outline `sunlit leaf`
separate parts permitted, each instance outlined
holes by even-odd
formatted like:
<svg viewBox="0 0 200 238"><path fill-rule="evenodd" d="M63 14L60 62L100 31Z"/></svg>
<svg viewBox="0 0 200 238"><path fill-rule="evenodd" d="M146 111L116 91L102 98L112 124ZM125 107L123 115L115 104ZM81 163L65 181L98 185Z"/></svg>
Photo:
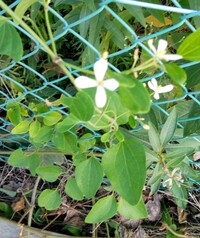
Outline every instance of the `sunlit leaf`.
<svg viewBox="0 0 200 238"><path fill-rule="evenodd" d="M23 134L29 131L29 129L30 121L26 120L22 121L12 129L11 133L14 134Z"/></svg>
<svg viewBox="0 0 200 238"><path fill-rule="evenodd" d="M49 182L55 182L58 178L60 175L62 171L60 167L55 165L48 165L50 166L45 166L39 167L36 169L36 173L43 179Z"/></svg>

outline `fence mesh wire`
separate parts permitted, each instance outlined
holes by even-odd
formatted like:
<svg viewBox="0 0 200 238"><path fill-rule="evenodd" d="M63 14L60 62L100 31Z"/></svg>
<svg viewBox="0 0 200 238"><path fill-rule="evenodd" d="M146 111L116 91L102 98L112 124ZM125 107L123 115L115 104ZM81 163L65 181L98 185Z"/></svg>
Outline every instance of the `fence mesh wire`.
<svg viewBox="0 0 200 238"><path fill-rule="evenodd" d="M98 16L104 11L112 16L121 28L126 29L127 34L132 35L132 41L127 44L124 41L124 47L116 52L109 52L109 66L117 72L121 71L112 64L117 58L126 56L136 48L139 47L149 55L153 55L147 46L147 40L153 38L170 36L171 32L176 32L184 26L192 32L197 31L190 19L200 15L200 11L185 8L180 5L178 1L174 0L170 1L170 6L166 6L162 4L155 4L150 1L122 0L104 0L99 3L99 8L85 15L79 19L73 18L65 20L59 13L49 6L49 12L56 19L60 26L59 30L55 32L54 39L58 44L61 39L67 39L72 36L76 38L93 53L94 58L85 62L84 69L92 69L95 60L99 59L102 52L93 44L91 40L81 35L78 28L81 24L88 24L88 22L94 20L98 22ZM46 99L45 90L52 91L52 96L62 94L71 97L70 87L67 91L65 87L68 77L58 71L56 76L51 77L51 80L45 76L45 73L35 67L31 66L37 58L39 53L43 49L39 43L27 32L21 27L10 20L10 24L14 25L23 37L26 42L32 42L32 47L24 51L23 58L18 62L11 61L6 64L0 63L0 77L1 81L0 100L1 116L0 121L0 131L1 129L0 144L2 150L13 150L13 144L17 147L25 147L30 145L26 135L15 135L11 134L10 127L11 123L6 119L7 104L12 101L18 101L25 108L29 111L29 115L34 115L34 110L26 101L36 101L44 104ZM171 24L158 28L158 31L151 34L144 34L138 35L138 31L134 25L127 24L113 9L113 4L125 4L127 8L131 6L138 7L142 9L153 9L164 12L165 15L172 13L177 13L176 24ZM171 103L177 104L186 99L191 103L195 101L198 107L200 104L200 90L193 91L189 90L182 84L183 94L177 96L171 100L154 102L152 103L162 114L167 116L169 112L165 109L164 105ZM18 71L23 73L24 80L30 77L34 78L31 89L18 79ZM193 117L189 118L183 115L179 118L178 125L182 129L187 121L200 120L200 117ZM166 73L161 70L150 76L144 77L141 79L144 83L153 78L157 78L157 80ZM198 62L188 62L180 65L185 69L200 63ZM51 107L51 110L57 110L66 115L65 107ZM70 72L75 76L81 75L80 71L69 68ZM21 0L17 0L9 6L12 10ZM199 133L192 137L198 142L200 142ZM20 93L16 94L11 90L16 87ZM6 15L5 11L1 9L0 15ZM96 132L91 131L94 137L99 136ZM67 57L70 61L70 52L68 48ZM48 39L45 44L49 45L52 43ZM176 138L182 140L181 135Z"/></svg>

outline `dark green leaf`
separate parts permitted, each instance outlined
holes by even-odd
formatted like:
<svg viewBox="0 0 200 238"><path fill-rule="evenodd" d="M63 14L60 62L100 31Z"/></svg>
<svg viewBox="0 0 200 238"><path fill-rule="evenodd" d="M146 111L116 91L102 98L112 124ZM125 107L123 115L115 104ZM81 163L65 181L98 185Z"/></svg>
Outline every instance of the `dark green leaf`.
<svg viewBox="0 0 200 238"><path fill-rule="evenodd" d="M172 186L171 191L174 197L174 201L175 199L177 206L178 204L178 207L185 209L187 204L187 191L185 187L179 183L175 181L173 181L173 185Z"/></svg>

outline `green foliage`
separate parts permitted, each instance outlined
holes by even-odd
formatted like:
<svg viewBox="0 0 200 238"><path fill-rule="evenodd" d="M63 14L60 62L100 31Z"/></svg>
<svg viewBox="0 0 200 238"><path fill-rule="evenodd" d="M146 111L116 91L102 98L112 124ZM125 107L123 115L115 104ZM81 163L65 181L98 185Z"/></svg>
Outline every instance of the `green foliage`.
<svg viewBox="0 0 200 238"><path fill-rule="evenodd" d="M49 182L55 182L57 180L61 173L62 172L60 167L55 165L49 165L47 166L37 167L36 172L41 178Z"/></svg>
<svg viewBox="0 0 200 238"><path fill-rule="evenodd" d="M57 190L48 189L44 189L46 190L42 191L38 198L38 203L40 207L44 207L47 210L54 210L58 208L60 206L61 202L61 198Z"/></svg>
<svg viewBox="0 0 200 238"><path fill-rule="evenodd" d="M143 147L137 140L133 139L128 139L130 140L125 140L110 148L107 151L103 156L103 163L102 163L104 171L111 183L114 190L115 190L128 202L132 205L137 204L140 198L143 187L145 182L146 176L145 155Z"/></svg>
<svg viewBox="0 0 200 238"><path fill-rule="evenodd" d="M1 38L0 39L0 54L4 55L4 54L12 58L13 60L18 61L22 58L23 54L23 48L22 41L19 34L14 26L7 22L8 21L4 21L0 23Z"/></svg>
<svg viewBox="0 0 200 238"><path fill-rule="evenodd" d="M101 165L97 160L97 159L92 157L78 164L75 170L75 172L77 184L81 191L83 195L87 197L87 198L91 198L95 196L96 193L102 182L103 176L103 171Z"/></svg>
<svg viewBox="0 0 200 238"><path fill-rule="evenodd" d="M90 212L87 216L85 220L86 223L98 223L106 220L114 216L117 210L117 204L115 199L113 195L109 195L109 196L102 198L95 203L95 204Z"/></svg>

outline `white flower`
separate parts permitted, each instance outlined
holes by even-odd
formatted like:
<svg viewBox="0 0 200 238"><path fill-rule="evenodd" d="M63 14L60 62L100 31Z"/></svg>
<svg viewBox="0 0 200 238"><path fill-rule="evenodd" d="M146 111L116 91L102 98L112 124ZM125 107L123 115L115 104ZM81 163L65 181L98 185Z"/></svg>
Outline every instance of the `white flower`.
<svg viewBox="0 0 200 238"><path fill-rule="evenodd" d="M170 84L163 87L162 86L158 86L157 82L155 78L152 78L152 80L148 82L148 84L149 88L153 90L154 92L154 97L155 99L159 99L159 97L160 99L159 94L162 93L168 92L172 90L174 86Z"/></svg>
<svg viewBox="0 0 200 238"><path fill-rule="evenodd" d="M114 79L110 79L104 80L105 75L108 67L108 63L107 60L102 57L101 59L97 61L94 65L94 72L96 80L94 80L88 77L84 76L79 76L79 77L75 79L75 85L79 88L83 88L81 89L87 88L97 87L95 98L95 102L98 108L103 108L105 105L107 100L106 89L113 91L117 89L119 87L119 83Z"/></svg>
<svg viewBox="0 0 200 238"><path fill-rule="evenodd" d="M157 50L153 44L153 39L149 39L151 40L148 40L148 44L150 48L153 52L155 55L155 57L161 60L169 61L170 60L178 60L182 58L182 56L177 54L166 54L166 51L168 43L166 40L161 39L158 41L158 45Z"/></svg>

